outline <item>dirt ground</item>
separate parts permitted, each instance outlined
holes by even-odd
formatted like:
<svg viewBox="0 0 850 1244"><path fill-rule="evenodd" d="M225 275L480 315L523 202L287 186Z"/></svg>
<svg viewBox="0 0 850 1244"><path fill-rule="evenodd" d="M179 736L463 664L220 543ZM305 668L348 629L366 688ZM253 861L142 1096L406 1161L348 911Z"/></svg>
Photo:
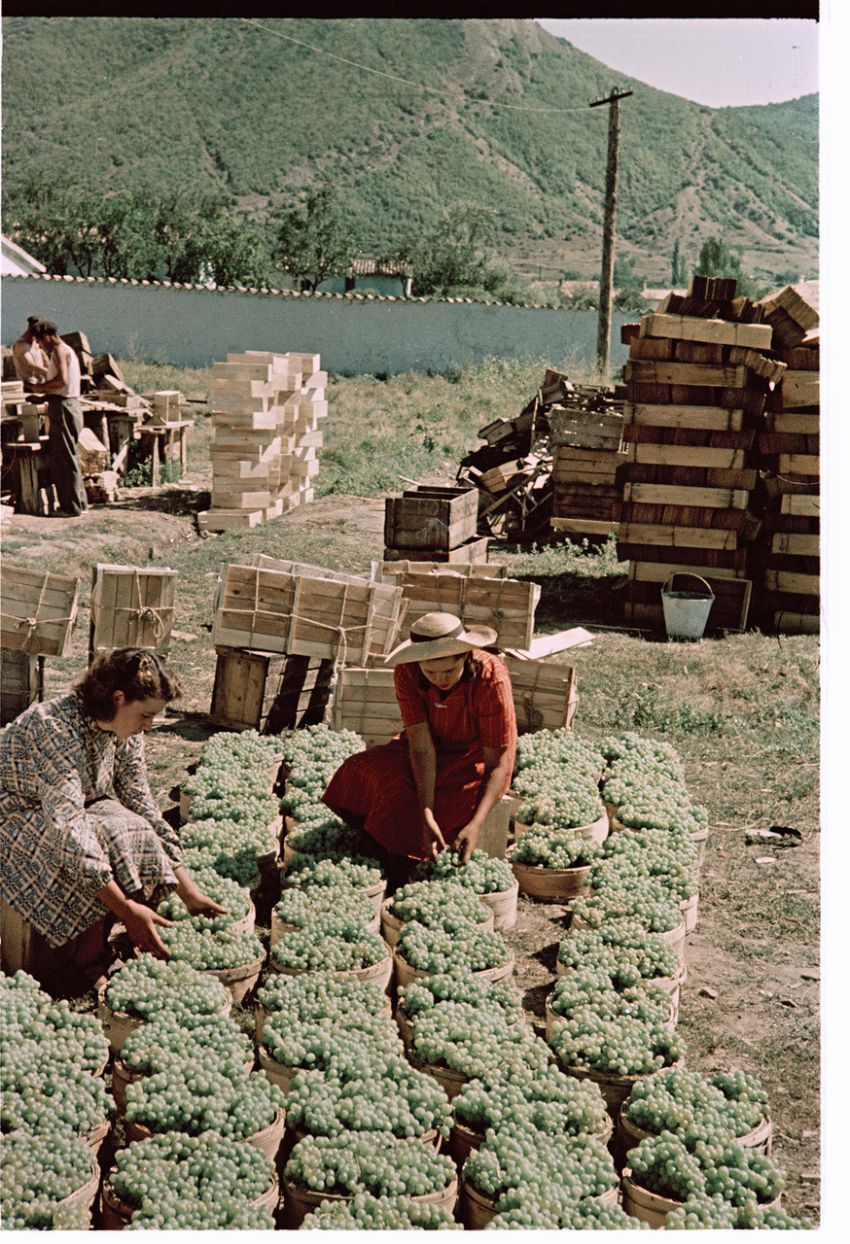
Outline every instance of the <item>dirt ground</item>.
<svg viewBox="0 0 850 1244"><path fill-rule="evenodd" d="M701 881L698 927L687 943L687 981L682 991L679 1028L687 1044L687 1065L703 1071L739 1065L761 1077L768 1091L774 1123L774 1155L789 1177L784 1201L789 1212L817 1221L820 1189L819 1148L819 834L816 824L806 827L801 844L795 848L746 845L743 833L750 812L742 810L730 821L715 819L722 779L708 758L704 764L687 766L689 787L712 811L712 826ZM147 753L153 788L162 808L175 810L180 785L213 729L207 719L215 665L210 629L216 568L230 559L230 537L200 537L193 519L184 483L158 490L136 489L117 506L91 510L73 522L15 515L3 522L4 549L11 562L80 575L86 590L95 561L116 561L139 565L183 565L190 556L196 565L193 589L180 590L173 634L172 660L185 679L188 693L147 736ZM382 552L383 501L330 495L269 527L267 552L320 563L323 544L333 544L337 567L358 566L366 550L377 559ZM520 899L518 924L506 937L517 954L516 978L532 1016L542 1032L544 997L552 987L557 946L564 932L563 909ZM47 661L46 695L60 694L85 664L88 635L88 592L84 590L72 657ZM582 662L597 659L576 651L580 691ZM203 488L206 481L198 477L191 488ZM617 731L616 712L608 728ZM581 703L576 724L581 732Z"/></svg>

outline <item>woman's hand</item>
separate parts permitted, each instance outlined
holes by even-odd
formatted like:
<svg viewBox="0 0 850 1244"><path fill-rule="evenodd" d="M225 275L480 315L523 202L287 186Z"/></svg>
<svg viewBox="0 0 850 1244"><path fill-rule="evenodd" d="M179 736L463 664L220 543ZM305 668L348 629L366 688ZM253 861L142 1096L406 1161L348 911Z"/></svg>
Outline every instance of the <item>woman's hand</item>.
<svg viewBox="0 0 850 1244"><path fill-rule="evenodd" d="M431 810L426 808L422 815L422 820L426 843L428 846L431 858L435 858L442 851L446 849L447 845L441 829Z"/></svg>
<svg viewBox="0 0 850 1244"><path fill-rule="evenodd" d="M178 882L177 893L191 915L203 915L210 916L226 914L227 908L222 906L200 891L190 875L182 865L174 871Z"/></svg>
<svg viewBox="0 0 850 1244"><path fill-rule="evenodd" d="M200 915L213 916L227 913L227 908L219 904L195 888L193 893L180 896L191 915Z"/></svg>
<svg viewBox="0 0 850 1244"><path fill-rule="evenodd" d="M170 953L156 931L156 927L172 927L173 922L159 915L145 904L128 899L126 909L121 915L128 935L134 944L141 950L149 952L158 958L168 958Z"/></svg>
<svg viewBox="0 0 850 1244"><path fill-rule="evenodd" d="M481 827L471 822L460 830L453 842L453 848L459 852L461 864L466 864L476 846Z"/></svg>

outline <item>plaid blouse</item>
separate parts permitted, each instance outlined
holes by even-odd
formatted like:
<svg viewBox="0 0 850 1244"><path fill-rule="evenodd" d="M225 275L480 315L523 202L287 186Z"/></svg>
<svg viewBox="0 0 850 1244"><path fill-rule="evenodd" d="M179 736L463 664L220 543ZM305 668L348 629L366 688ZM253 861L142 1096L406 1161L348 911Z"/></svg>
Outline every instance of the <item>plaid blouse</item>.
<svg viewBox="0 0 850 1244"><path fill-rule="evenodd" d="M107 911L95 895L114 878L128 894L147 887L176 886L174 871L183 861L177 831L163 818L150 789L145 765L142 733L121 741L113 732L100 729L84 711L76 693L31 706L0 735L0 895L55 947L83 932Z"/></svg>

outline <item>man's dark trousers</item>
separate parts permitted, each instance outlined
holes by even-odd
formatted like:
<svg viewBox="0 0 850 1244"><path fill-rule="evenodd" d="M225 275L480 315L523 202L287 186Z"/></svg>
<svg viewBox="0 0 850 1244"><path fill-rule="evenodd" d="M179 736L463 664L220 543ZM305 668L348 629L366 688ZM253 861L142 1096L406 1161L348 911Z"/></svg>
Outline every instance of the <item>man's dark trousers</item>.
<svg viewBox="0 0 850 1244"><path fill-rule="evenodd" d="M87 508L85 489L77 449L77 442L84 425L79 399L52 395L48 400L48 411L50 420L48 454L52 482L56 490L60 509L71 515L77 515Z"/></svg>

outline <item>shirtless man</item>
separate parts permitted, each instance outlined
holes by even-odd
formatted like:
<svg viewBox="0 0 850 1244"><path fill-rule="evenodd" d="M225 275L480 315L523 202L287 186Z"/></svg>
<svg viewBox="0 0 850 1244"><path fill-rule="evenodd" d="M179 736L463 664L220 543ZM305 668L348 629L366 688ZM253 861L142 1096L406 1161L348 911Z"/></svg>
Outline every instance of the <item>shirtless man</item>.
<svg viewBox="0 0 850 1244"><path fill-rule="evenodd" d="M48 452L51 475L60 507L53 512L55 517L77 517L88 507L77 450L77 441L84 425L80 402L81 380L79 361L73 349L60 339L56 325L43 319L36 324L33 331L38 343L46 353L50 364L49 378L31 386L34 392L47 396L50 422Z"/></svg>
<svg viewBox="0 0 850 1244"><path fill-rule="evenodd" d="M38 316L28 316L26 331L13 343L12 350L15 371L19 379L28 390L32 384L46 379L49 369L47 357L36 339L35 330L41 321Z"/></svg>

